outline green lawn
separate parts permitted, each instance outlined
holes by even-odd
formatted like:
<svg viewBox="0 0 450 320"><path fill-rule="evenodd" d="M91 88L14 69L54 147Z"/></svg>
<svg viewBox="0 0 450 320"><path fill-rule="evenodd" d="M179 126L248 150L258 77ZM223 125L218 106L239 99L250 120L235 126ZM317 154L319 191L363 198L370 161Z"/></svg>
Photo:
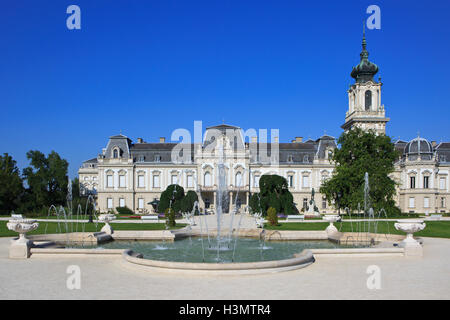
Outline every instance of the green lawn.
<svg viewBox="0 0 450 320"><path fill-rule="evenodd" d="M450 221L426 221L426 228L422 231L415 234L416 236L450 238ZM293 222L295 223L281 223L277 226L270 226L266 224L265 228L269 230L325 230L329 224L327 222L309 223ZM385 233L405 235L405 233L396 230L394 226L395 221L378 221L377 233ZM351 232L353 227L353 232L358 231L358 225L361 230L364 229L363 223L352 223L343 221L343 222L334 223L337 229L343 232ZM365 230L369 229L367 222L365 225ZM373 229L373 225L372 223L371 232Z"/></svg>
<svg viewBox="0 0 450 320"><path fill-rule="evenodd" d="M116 223L112 225L113 229L118 231L121 230L165 230L165 223ZM6 226L7 221L0 221L0 237L7 237L16 236L19 235L15 232L8 230ZM86 232L91 232L100 231L104 224L99 223L96 230L95 223L87 223L85 229ZM29 233L30 235L37 234L43 234L45 230L47 222L39 222L39 227L34 231ZM47 228L47 233L56 233L58 229L58 223L50 222ZM177 229L181 228L185 226L185 224L177 224L177 226L171 229ZM81 224L78 224L78 232L82 232L82 228ZM76 225L74 222L73 227L73 232L77 231L76 229ZM65 230L63 223L59 225ZM69 232L71 227L69 223Z"/></svg>

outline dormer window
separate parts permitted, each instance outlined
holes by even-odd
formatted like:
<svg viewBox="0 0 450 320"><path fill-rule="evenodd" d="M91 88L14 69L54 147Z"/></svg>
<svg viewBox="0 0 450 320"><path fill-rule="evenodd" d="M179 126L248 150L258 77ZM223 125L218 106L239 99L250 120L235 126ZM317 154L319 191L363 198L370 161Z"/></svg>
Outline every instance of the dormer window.
<svg viewBox="0 0 450 320"><path fill-rule="evenodd" d="M144 162L145 160L145 156L141 155L138 157L138 162Z"/></svg>
<svg viewBox="0 0 450 320"><path fill-rule="evenodd" d="M303 160L304 163L308 163L309 162L309 158L308 155L304 155Z"/></svg>
<svg viewBox="0 0 450 320"><path fill-rule="evenodd" d="M118 158L119 157L119 153L117 149L114 149L113 152L113 158Z"/></svg>
<svg viewBox="0 0 450 320"><path fill-rule="evenodd" d="M288 157L287 161L289 162L293 162L293 156L292 155L288 155Z"/></svg>
<svg viewBox="0 0 450 320"><path fill-rule="evenodd" d="M161 156L159 155L155 155L155 162L161 162Z"/></svg>

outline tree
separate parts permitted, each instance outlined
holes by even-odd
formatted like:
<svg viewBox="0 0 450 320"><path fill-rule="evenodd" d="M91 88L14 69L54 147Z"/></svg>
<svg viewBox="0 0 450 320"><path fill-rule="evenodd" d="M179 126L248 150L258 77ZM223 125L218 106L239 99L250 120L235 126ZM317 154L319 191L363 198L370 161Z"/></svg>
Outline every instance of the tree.
<svg viewBox="0 0 450 320"><path fill-rule="evenodd" d="M166 212L168 208L172 208L174 213L191 212L193 209L195 201L198 201L198 197L195 191L190 190L185 195L184 188L176 184L168 186L166 190L162 192L160 200L158 207L158 212Z"/></svg>
<svg viewBox="0 0 450 320"><path fill-rule="evenodd" d="M30 161L31 166L24 169L23 173L24 177L27 181L30 198L33 203L32 207L36 209L53 205L64 205L66 202L68 175L67 177L68 166L68 162L60 157L58 153L52 151L47 157L39 151L29 151L26 156Z"/></svg>
<svg viewBox="0 0 450 320"><path fill-rule="evenodd" d="M18 168L15 161L8 153L4 153L2 157L0 154L0 212L3 214L9 214L12 210L16 210L19 206L20 202L24 192L23 181Z"/></svg>
<svg viewBox="0 0 450 320"><path fill-rule="evenodd" d="M190 212L193 210L195 201L198 201L198 197L195 191L189 190L186 194L184 198L182 200L181 207L181 211L184 212Z"/></svg>
<svg viewBox="0 0 450 320"><path fill-rule="evenodd" d="M81 195L80 194L80 187L79 178L77 177L72 180L72 195L74 200L79 199Z"/></svg>
<svg viewBox="0 0 450 320"><path fill-rule="evenodd" d="M172 184L167 187L166 190L161 193L160 202L158 206L158 212L166 212L167 208L172 208L175 214L181 212L181 207L182 201L185 195L184 192L184 188L176 184Z"/></svg>
<svg viewBox="0 0 450 320"><path fill-rule="evenodd" d="M252 212L262 212L265 216L268 208L271 207L278 213L282 212L286 214L290 214L294 212L295 208L292 195L288 189L288 184L286 179L278 175L263 175L260 179L259 183L260 193L253 194L249 202Z"/></svg>
<svg viewBox="0 0 450 320"><path fill-rule="evenodd" d="M368 172L369 178L370 192L369 194L372 207L376 210L383 208L388 212L396 209L395 208L394 196L396 183L388 176L394 171L394 162L399 157L389 136L381 135L377 135L372 131L364 131L358 128L354 128L342 134L338 140L339 148L334 150L331 160L335 163L335 170L333 175L329 180L325 181L319 191L325 195L329 203L334 202L339 203L340 207L347 207L352 210L357 209L359 204L363 208L364 200L364 178L365 172Z"/></svg>

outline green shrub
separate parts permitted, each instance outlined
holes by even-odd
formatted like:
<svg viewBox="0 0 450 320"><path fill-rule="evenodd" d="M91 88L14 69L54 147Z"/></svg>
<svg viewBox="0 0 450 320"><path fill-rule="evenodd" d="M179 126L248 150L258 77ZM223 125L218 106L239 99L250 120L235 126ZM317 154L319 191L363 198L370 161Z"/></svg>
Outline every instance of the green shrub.
<svg viewBox="0 0 450 320"><path fill-rule="evenodd" d="M166 224L169 227L174 227L176 226L175 215L175 211L170 208L168 208L165 210Z"/></svg>
<svg viewBox="0 0 450 320"><path fill-rule="evenodd" d="M267 219L269 223L271 226L275 226L278 225L278 218L277 213L275 208L271 207L269 207L269 209L267 211Z"/></svg>
<svg viewBox="0 0 450 320"><path fill-rule="evenodd" d="M116 207L116 211L117 211L119 215L134 215L134 212L132 210L125 206L126 207Z"/></svg>

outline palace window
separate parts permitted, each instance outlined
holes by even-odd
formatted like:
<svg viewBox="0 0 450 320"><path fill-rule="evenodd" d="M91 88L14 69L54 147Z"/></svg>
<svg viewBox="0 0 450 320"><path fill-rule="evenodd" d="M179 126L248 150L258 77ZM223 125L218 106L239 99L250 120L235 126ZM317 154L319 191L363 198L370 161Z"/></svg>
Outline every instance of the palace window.
<svg viewBox="0 0 450 320"><path fill-rule="evenodd" d="M442 177L441 177L439 181L439 188L442 190L446 189L446 178Z"/></svg>
<svg viewBox="0 0 450 320"><path fill-rule="evenodd" d="M423 179L423 187L424 189L428 189L429 187L429 176L424 176Z"/></svg>
<svg viewBox="0 0 450 320"><path fill-rule="evenodd" d="M303 181L302 186L304 188L309 188L310 185L309 180L309 176L304 176L302 177Z"/></svg>
<svg viewBox="0 0 450 320"><path fill-rule="evenodd" d="M411 176L410 179L410 188L413 189L415 188L415 176Z"/></svg>
<svg viewBox="0 0 450 320"><path fill-rule="evenodd" d="M204 175L204 185L208 187L209 186L211 186L211 174L208 172L207 171Z"/></svg>
<svg viewBox="0 0 450 320"><path fill-rule="evenodd" d="M159 175L153 175L153 188L159 188L160 186L160 179Z"/></svg>
<svg viewBox="0 0 450 320"><path fill-rule="evenodd" d="M429 201L429 197L424 197L424 208L429 208L430 206Z"/></svg>
<svg viewBox="0 0 450 320"><path fill-rule="evenodd" d="M107 198L107 209L112 209L113 207L113 199L111 198Z"/></svg>
<svg viewBox="0 0 450 320"><path fill-rule="evenodd" d="M112 188L114 186L113 183L113 176L112 174L108 174L107 177L107 186L108 188Z"/></svg>
<svg viewBox="0 0 450 320"><path fill-rule="evenodd" d="M441 197L441 208L445 208L446 204L445 202L446 198L445 197Z"/></svg>
<svg viewBox="0 0 450 320"><path fill-rule="evenodd" d="M409 200L409 208L415 208L415 199L414 197L410 197Z"/></svg>
<svg viewBox="0 0 450 320"><path fill-rule="evenodd" d="M126 185L126 176L124 175L119 175L119 186L120 188L124 188Z"/></svg>
<svg viewBox="0 0 450 320"><path fill-rule="evenodd" d="M145 179L144 175L138 175L138 187L140 188L144 188L145 186Z"/></svg>
<svg viewBox="0 0 450 320"><path fill-rule="evenodd" d="M308 204L308 199L307 198L303 198L303 208L306 212L308 205L307 202Z"/></svg>
<svg viewBox="0 0 450 320"><path fill-rule="evenodd" d="M175 174L171 176L171 184L177 184L178 180L177 182L178 179L177 174L176 176Z"/></svg>
<svg viewBox="0 0 450 320"><path fill-rule="evenodd" d="M254 187L257 188L259 187L259 181L260 177L261 176L258 175L254 176Z"/></svg>
<svg viewBox="0 0 450 320"><path fill-rule="evenodd" d="M369 90L368 89L365 93L365 110L368 111L369 111L372 104L372 92Z"/></svg>
<svg viewBox="0 0 450 320"><path fill-rule="evenodd" d="M138 201L138 209L144 209L144 200L143 198L139 198Z"/></svg>
<svg viewBox="0 0 450 320"><path fill-rule="evenodd" d="M293 187L294 186L293 179L293 175L289 175L288 177L288 181L289 187Z"/></svg>
<svg viewBox="0 0 450 320"><path fill-rule="evenodd" d="M119 207L125 207L125 199L124 198L120 198L119 201Z"/></svg>
<svg viewBox="0 0 450 320"><path fill-rule="evenodd" d="M236 187L238 187L242 186L242 175L239 171L238 173L236 173L235 179L235 183Z"/></svg>
<svg viewBox="0 0 450 320"><path fill-rule="evenodd" d="M192 188L193 186L193 177L192 175L188 175L187 178L187 186L188 188Z"/></svg>
<svg viewBox="0 0 450 320"><path fill-rule="evenodd" d="M118 149L114 149L113 152L113 158L118 158L119 157L119 153Z"/></svg>

